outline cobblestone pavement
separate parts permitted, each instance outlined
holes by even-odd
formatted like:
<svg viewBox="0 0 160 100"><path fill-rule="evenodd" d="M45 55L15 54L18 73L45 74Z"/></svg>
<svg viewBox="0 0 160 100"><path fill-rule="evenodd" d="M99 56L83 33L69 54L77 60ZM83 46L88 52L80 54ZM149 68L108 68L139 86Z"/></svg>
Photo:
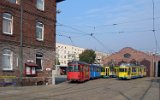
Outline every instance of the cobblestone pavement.
<svg viewBox="0 0 160 100"><path fill-rule="evenodd" d="M92 80L82 83L74 83L64 82L60 84L56 85L40 86L36 86L16 87L0 87L0 100L160 100L160 78L151 78L145 77L147 78L143 78L131 80L119 80L112 78L114 79L100 79Z"/></svg>

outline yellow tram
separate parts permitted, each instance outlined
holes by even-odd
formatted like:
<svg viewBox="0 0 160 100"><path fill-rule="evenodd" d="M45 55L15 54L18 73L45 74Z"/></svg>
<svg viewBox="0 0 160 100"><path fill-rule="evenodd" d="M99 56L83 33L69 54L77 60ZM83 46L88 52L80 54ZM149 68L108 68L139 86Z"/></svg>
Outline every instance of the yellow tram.
<svg viewBox="0 0 160 100"><path fill-rule="evenodd" d="M103 78L107 78L112 77L113 78L114 76L114 78L118 76L119 68L119 66L109 67L110 66L106 66L102 68L101 75Z"/></svg>
<svg viewBox="0 0 160 100"><path fill-rule="evenodd" d="M146 70L146 66L141 65L139 68L139 77L146 77L147 75Z"/></svg>
<svg viewBox="0 0 160 100"><path fill-rule="evenodd" d="M102 67L102 69L101 74L102 78L109 78L109 75L110 71L108 66L104 66L106 67Z"/></svg>
<svg viewBox="0 0 160 100"><path fill-rule="evenodd" d="M121 64L119 68L119 72L118 77L120 79L130 79L142 77L146 76L146 67L144 66L138 66L128 63L126 64Z"/></svg>

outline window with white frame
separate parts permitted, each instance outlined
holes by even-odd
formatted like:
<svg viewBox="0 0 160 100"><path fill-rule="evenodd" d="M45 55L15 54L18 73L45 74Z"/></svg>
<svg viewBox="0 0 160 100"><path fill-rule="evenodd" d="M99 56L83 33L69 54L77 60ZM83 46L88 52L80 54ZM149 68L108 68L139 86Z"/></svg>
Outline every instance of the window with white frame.
<svg viewBox="0 0 160 100"><path fill-rule="evenodd" d="M13 52L12 51L8 49L5 49L1 52L3 52L2 55L2 64L3 70L12 70L13 68Z"/></svg>
<svg viewBox="0 0 160 100"><path fill-rule="evenodd" d="M45 11L44 10L44 0L37 0L36 3L36 5L37 9Z"/></svg>
<svg viewBox="0 0 160 100"><path fill-rule="evenodd" d="M41 53L37 53L36 56L36 65L37 63L38 67L36 67L36 70L42 71L43 70L42 66L42 62L43 54Z"/></svg>
<svg viewBox="0 0 160 100"><path fill-rule="evenodd" d="M3 13L3 24L2 28L3 26L2 30L3 28L3 33L6 34L12 35L13 33L13 18L11 14L7 13Z"/></svg>
<svg viewBox="0 0 160 100"><path fill-rule="evenodd" d="M37 22L36 25L36 39L42 41L43 41L44 35L44 26L41 22Z"/></svg>

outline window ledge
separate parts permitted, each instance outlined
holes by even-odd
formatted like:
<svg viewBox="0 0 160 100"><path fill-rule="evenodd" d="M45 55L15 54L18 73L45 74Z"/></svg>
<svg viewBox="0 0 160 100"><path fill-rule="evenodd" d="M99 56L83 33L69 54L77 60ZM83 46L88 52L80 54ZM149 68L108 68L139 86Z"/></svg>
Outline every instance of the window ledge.
<svg viewBox="0 0 160 100"><path fill-rule="evenodd" d="M45 40L39 39L35 39L38 41L43 42Z"/></svg>
<svg viewBox="0 0 160 100"><path fill-rule="evenodd" d="M12 37L13 33L11 33L3 32L4 35L11 35Z"/></svg>
<svg viewBox="0 0 160 100"><path fill-rule="evenodd" d="M46 10L37 8L38 11L43 12Z"/></svg>

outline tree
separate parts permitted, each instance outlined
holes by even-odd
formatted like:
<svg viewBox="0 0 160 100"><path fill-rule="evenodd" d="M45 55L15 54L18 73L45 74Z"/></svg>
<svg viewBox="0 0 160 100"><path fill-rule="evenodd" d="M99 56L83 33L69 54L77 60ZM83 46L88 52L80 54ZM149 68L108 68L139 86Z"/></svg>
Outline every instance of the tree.
<svg viewBox="0 0 160 100"><path fill-rule="evenodd" d="M87 49L88 50L86 50L79 55L79 60L82 61L83 61L90 64L94 63L95 61L96 56L95 51Z"/></svg>
<svg viewBox="0 0 160 100"><path fill-rule="evenodd" d="M57 57L55 60L55 65L60 65L59 59Z"/></svg>

